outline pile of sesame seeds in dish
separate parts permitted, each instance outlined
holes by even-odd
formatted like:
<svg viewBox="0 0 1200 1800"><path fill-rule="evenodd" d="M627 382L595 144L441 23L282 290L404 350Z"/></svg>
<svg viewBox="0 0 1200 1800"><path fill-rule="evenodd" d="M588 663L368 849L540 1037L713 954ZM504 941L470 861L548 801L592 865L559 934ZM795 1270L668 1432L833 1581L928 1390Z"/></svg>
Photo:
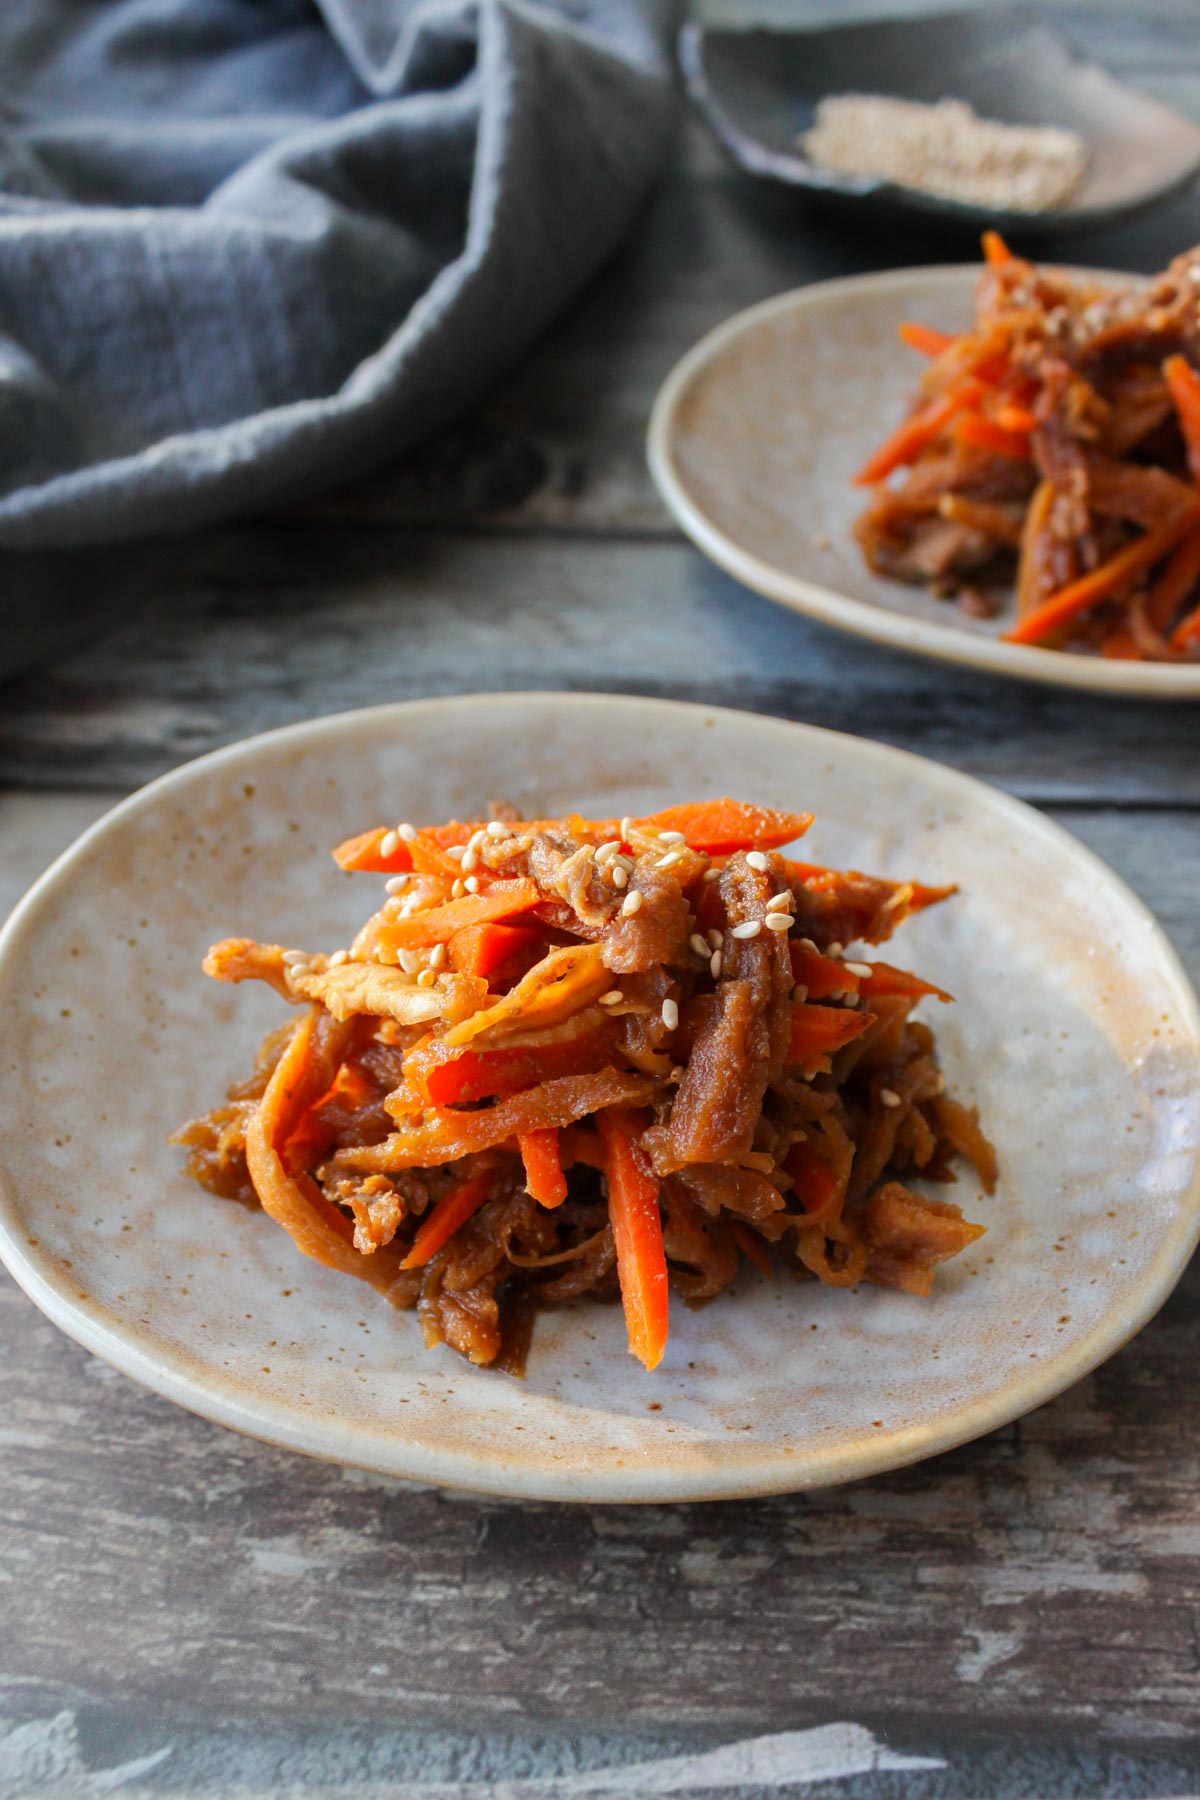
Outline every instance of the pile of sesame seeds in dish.
<svg viewBox="0 0 1200 1800"><path fill-rule="evenodd" d="M829 96L819 102L813 127L800 140L812 162L840 173L873 177L923 192L996 210L1042 212L1063 206L1081 184L1089 163L1086 142L1075 132L1053 127L1002 123L981 117L966 103L949 97L930 104L886 96L849 93Z"/></svg>
<svg viewBox="0 0 1200 1800"><path fill-rule="evenodd" d="M630 1350L652 1369L666 1350L670 1293L699 1304L733 1284L743 1258L768 1276L774 1265L843 1288L865 1281L927 1295L936 1266L981 1235L953 1204L914 1191L908 1181L951 1182L956 1157L967 1158L990 1193L996 1160L973 1112L947 1094L930 1027L910 1015L922 999L951 997L921 978L846 948L884 943L908 916L954 892L801 863L781 852L806 832L812 818L723 799L682 804L648 818L521 820L502 807L488 823L378 827L333 852L342 869L387 876L384 900L347 947L324 953L233 938L214 945L204 967L218 981L263 980L301 1011L264 1040L254 1069L219 1106L174 1134L189 1153L189 1172L214 1194L263 1209L315 1260L370 1282L399 1307L417 1307L426 1342L520 1373L536 1309L583 1297L623 1302Z"/></svg>
<svg viewBox="0 0 1200 1800"><path fill-rule="evenodd" d="M855 530L866 561L880 574L926 587L980 617L1015 611L1005 635L1013 643L1129 661L1185 662L1200 656L1200 249L1181 256L1151 282L1119 289L1017 257L995 232L987 232L972 325L954 334L915 321L900 325L900 338L928 363L908 416L889 433L855 479L875 491Z"/></svg>

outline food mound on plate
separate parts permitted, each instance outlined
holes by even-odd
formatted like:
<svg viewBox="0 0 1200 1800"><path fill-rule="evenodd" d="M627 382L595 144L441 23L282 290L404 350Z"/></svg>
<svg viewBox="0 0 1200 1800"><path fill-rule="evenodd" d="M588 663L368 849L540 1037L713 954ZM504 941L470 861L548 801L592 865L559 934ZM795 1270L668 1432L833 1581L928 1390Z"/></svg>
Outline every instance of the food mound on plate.
<svg viewBox="0 0 1200 1800"><path fill-rule="evenodd" d="M1152 284L1117 290L1015 257L996 233L987 233L973 327L955 336L918 323L902 325L900 336L930 361L910 415L873 455L855 479L876 490L855 531L871 569L958 599L966 611L987 617L1009 605L1015 578L1015 621L1005 635L1011 643L1096 653L1113 659L1180 662L1200 653L1200 248L1179 257Z"/></svg>
<svg viewBox="0 0 1200 1800"><path fill-rule="evenodd" d="M342 869L388 874L387 897L348 947L326 954L233 938L212 947L203 966L218 981L263 980L303 1011L264 1040L253 1074L230 1090L228 1103L179 1130L192 1174L214 1193L262 1207L311 1258L369 1281L400 1307L417 1307L428 1345L448 1343L474 1363L520 1369L535 1309L584 1296L623 1300L630 1350L652 1370L667 1344L669 1290L694 1304L731 1285L743 1256L767 1275L773 1260L839 1288L866 1281L928 1295L935 1267L982 1234L954 1205L913 1192L905 1178L950 1182L954 1157L967 1157L990 1193L996 1160L974 1112L947 1095L929 1026L909 1016L922 998L951 996L890 964L846 956L847 945L885 942L908 915L954 892L803 864L779 852L806 831L812 818L725 800L678 805L646 819L519 821L373 829L333 852Z"/></svg>

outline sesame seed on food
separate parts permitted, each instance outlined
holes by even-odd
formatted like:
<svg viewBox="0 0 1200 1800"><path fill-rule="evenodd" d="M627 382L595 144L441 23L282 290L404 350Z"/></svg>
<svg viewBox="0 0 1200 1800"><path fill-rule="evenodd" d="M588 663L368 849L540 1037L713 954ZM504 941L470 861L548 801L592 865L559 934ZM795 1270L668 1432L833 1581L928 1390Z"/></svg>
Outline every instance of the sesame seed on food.
<svg viewBox="0 0 1200 1800"><path fill-rule="evenodd" d="M291 977L299 979L308 976L311 972L310 965L305 961L302 960L289 966L289 973Z"/></svg>
<svg viewBox="0 0 1200 1800"><path fill-rule="evenodd" d="M671 997L663 1000L661 1011L662 1021L667 1030L674 1031L679 1025L679 1011L677 1002Z"/></svg>
<svg viewBox="0 0 1200 1800"><path fill-rule="evenodd" d="M767 929L777 933L784 933L790 930L792 921L789 914L773 911L767 913L763 921Z"/></svg>
<svg viewBox="0 0 1200 1800"><path fill-rule="evenodd" d="M901 1097L892 1088L882 1087L879 1091L879 1099L886 1108L897 1108L902 1104Z"/></svg>
<svg viewBox="0 0 1200 1800"><path fill-rule="evenodd" d="M706 961L710 955L710 946L707 940L699 933L694 933L690 936L689 943L695 954Z"/></svg>
<svg viewBox="0 0 1200 1800"><path fill-rule="evenodd" d="M747 853L746 860L749 866L759 872L767 872L770 868L770 862L765 852L754 850Z"/></svg>
<svg viewBox="0 0 1200 1800"><path fill-rule="evenodd" d="M623 917L632 917L639 911L643 903L643 898L641 892L635 889L627 894L620 909Z"/></svg>
<svg viewBox="0 0 1200 1800"><path fill-rule="evenodd" d="M659 834L661 843L672 845L685 845L687 841L684 833L677 830L664 830Z"/></svg>
<svg viewBox="0 0 1200 1800"><path fill-rule="evenodd" d="M349 961L349 952L345 949L339 949L329 958L329 967L341 967Z"/></svg>
<svg viewBox="0 0 1200 1800"><path fill-rule="evenodd" d="M397 828L397 832L400 838L407 842L411 842L415 840L418 835L415 827L411 823L403 822Z"/></svg>
<svg viewBox="0 0 1200 1800"><path fill-rule="evenodd" d="M389 878L385 885L385 891L392 896L398 895L408 883L410 876L408 872L403 872Z"/></svg>
<svg viewBox="0 0 1200 1800"><path fill-rule="evenodd" d="M301 950L293 950L284 951L282 959L285 966L291 967L307 962L307 954Z"/></svg>
<svg viewBox="0 0 1200 1800"><path fill-rule="evenodd" d="M714 951L710 960L710 972L714 980L720 976L723 964L723 955L722 950L718 949Z"/></svg>
<svg viewBox="0 0 1200 1800"><path fill-rule="evenodd" d="M437 978L435 970L427 965L417 976L417 986L424 988L430 988L435 985Z"/></svg>
<svg viewBox="0 0 1200 1800"><path fill-rule="evenodd" d="M874 972L871 966L865 963L848 961L843 964L847 972L861 979L869 979Z"/></svg>
<svg viewBox="0 0 1200 1800"><path fill-rule="evenodd" d="M446 961L447 950L445 942L440 942L434 946L429 955L429 967L435 971L441 969Z"/></svg>
<svg viewBox="0 0 1200 1800"><path fill-rule="evenodd" d="M379 852L384 858L388 858L395 854L401 841L398 833L394 830L388 830L380 842Z"/></svg>
<svg viewBox="0 0 1200 1800"><path fill-rule="evenodd" d="M461 860L465 857L467 845L453 845L447 847L446 854L453 859L457 860Z"/></svg>
<svg viewBox="0 0 1200 1800"><path fill-rule="evenodd" d="M476 894L479 890L479 884L478 877L473 874L465 878L463 885L466 892L470 894Z"/></svg>
<svg viewBox="0 0 1200 1800"><path fill-rule="evenodd" d="M610 871L612 883L619 890L624 889L627 885L629 877L629 872L626 866L621 861L614 861Z"/></svg>
<svg viewBox="0 0 1200 1800"><path fill-rule="evenodd" d="M510 838L513 834L510 828L500 820L490 821L486 828L487 835L494 840L500 841Z"/></svg>
<svg viewBox="0 0 1200 1800"><path fill-rule="evenodd" d="M732 927L730 935L737 939L744 940L752 939L758 935L761 929L761 921L757 919L750 919Z"/></svg>
<svg viewBox="0 0 1200 1800"><path fill-rule="evenodd" d="M613 988L600 995L599 1004L606 1006L613 1006L623 1001L624 997L623 991L619 988Z"/></svg>
<svg viewBox="0 0 1200 1800"><path fill-rule="evenodd" d="M657 862L656 867L661 870L667 870L676 866L683 860L683 852L677 849L670 851Z"/></svg>

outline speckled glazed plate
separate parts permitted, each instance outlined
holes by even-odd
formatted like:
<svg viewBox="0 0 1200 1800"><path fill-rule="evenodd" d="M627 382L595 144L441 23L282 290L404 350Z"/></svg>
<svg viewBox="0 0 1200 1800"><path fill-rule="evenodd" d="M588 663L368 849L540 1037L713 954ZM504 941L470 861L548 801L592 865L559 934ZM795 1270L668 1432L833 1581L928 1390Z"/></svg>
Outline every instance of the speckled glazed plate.
<svg viewBox="0 0 1200 1800"><path fill-rule="evenodd" d="M977 621L921 589L876 577L866 566L851 531L866 495L851 484L854 473L903 414L920 375L921 360L897 341L897 325L911 318L954 332L969 325L978 265L914 269L816 284L778 297L737 315L704 338L673 370L657 397L649 426L649 464L663 498L683 529L715 562L753 590L827 623L888 645L987 670L1069 687L1162 698L1200 697L1200 662L1184 666L1125 662L1008 644L1000 639L1007 620Z"/></svg>
<svg viewBox="0 0 1200 1800"><path fill-rule="evenodd" d="M332 718L274 733L208 756L147 787L88 832L31 891L0 936L0 1253L25 1290L63 1329L128 1374L209 1418L307 1452L418 1480L528 1496L614 1502L745 1496L842 1481L916 1460L1009 1421L1078 1379L1146 1322L1182 1272L1200 1226L1200 1022L1194 997L1154 919L1094 857L1031 810L957 773L874 744L759 717L636 699L538 695L439 700ZM214 1101L282 1010L273 994L209 983L198 968L209 940L235 931L317 946L342 942L373 900L373 878L339 876L326 854L333 841L380 818L469 816L500 792L533 813L645 811L673 799L730 792L818 813L805 850L812 858L961 884L961 897L906 927L896 956L959 996L935 1018L953 1089L978 1103L1000 1153L1003 1180L990 1200L965 1176L955 1195L988 1234L941 1274L930 1301L877 1289L843 1292L751 1273L704 1311L674 1304L668 1355L652 1377L627 1354L620 1309L584 1304L539 1320L525 1381L471 1368L447 1350L425 1351L415 1317L390 1310L370 1289L301 1259L279 1228L188 1183L165 1136L179 1119Z"/></svg>

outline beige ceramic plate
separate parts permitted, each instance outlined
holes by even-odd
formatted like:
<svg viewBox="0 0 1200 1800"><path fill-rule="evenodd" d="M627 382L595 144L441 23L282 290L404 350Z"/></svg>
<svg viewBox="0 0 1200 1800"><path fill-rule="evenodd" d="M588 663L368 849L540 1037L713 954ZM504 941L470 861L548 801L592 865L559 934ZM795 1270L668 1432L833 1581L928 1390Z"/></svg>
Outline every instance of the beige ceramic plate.
<svg viewBox="0 0 1200 1800"><path fill-rule="evenodd" d="M158 1391L213 1419L304 1451L422 1480L530 1496L615 1501L750 1495L836 1482L911 1461L985 1432L1053 1395L1113 1351L1156 1310L1197 1240L1200 1036L1195 999L1153 918L1087 851L1029 809L956 773L875 744L757 717L643 700L537 695L438 700L327 719L257 738L194 763L144 789L88 832L33 889L0 936L0 1252L35 1302L84 1345ZM963 885L961 897L906 927L895 955L960 997L935 1017L953 1089L980 1103L1004 1173L992 1200L967 1176L954 1193L989 1234L943 1274L929 1302L875 1289L847 1293L746 1273L735 1291L699 1313L675 1303L666 1361L651 1377L626 1352L620 1310L588 1304L540 1320L525 1382L423 1348L415 1317L391 1311L371 1290L301 1259L275 1225L190 1185L165 1135L182 1117L213 1102L284 1009L270 992L217 987L198 971L208 941L234 931L320 947L340 944L381 892L378 878L339 876L326 854L334 840L382 818L469 816L499 793L538 815L577 807L604 815L724 792L817 811L809 857Z"/></svg>
<svg viewBox="0 0 1200 1800"><path fill-rule="evenodd" d="M718 564L757 592L835 626L886 644L995 672L1108 693L1179 698L1200 696L1200 666L1118 662L1003 643L1004 621L975 621L917 588L879 578L868 571L850 531L866 496L851 484L854 473L903 414L919 375L922 360L897 342L897 326L908 317L951 331L969 324L978 265L915 269L812 285L751 308L709 334L676 366L657 397L649 426L648 461L663 498L686 533Z"/></svg>

